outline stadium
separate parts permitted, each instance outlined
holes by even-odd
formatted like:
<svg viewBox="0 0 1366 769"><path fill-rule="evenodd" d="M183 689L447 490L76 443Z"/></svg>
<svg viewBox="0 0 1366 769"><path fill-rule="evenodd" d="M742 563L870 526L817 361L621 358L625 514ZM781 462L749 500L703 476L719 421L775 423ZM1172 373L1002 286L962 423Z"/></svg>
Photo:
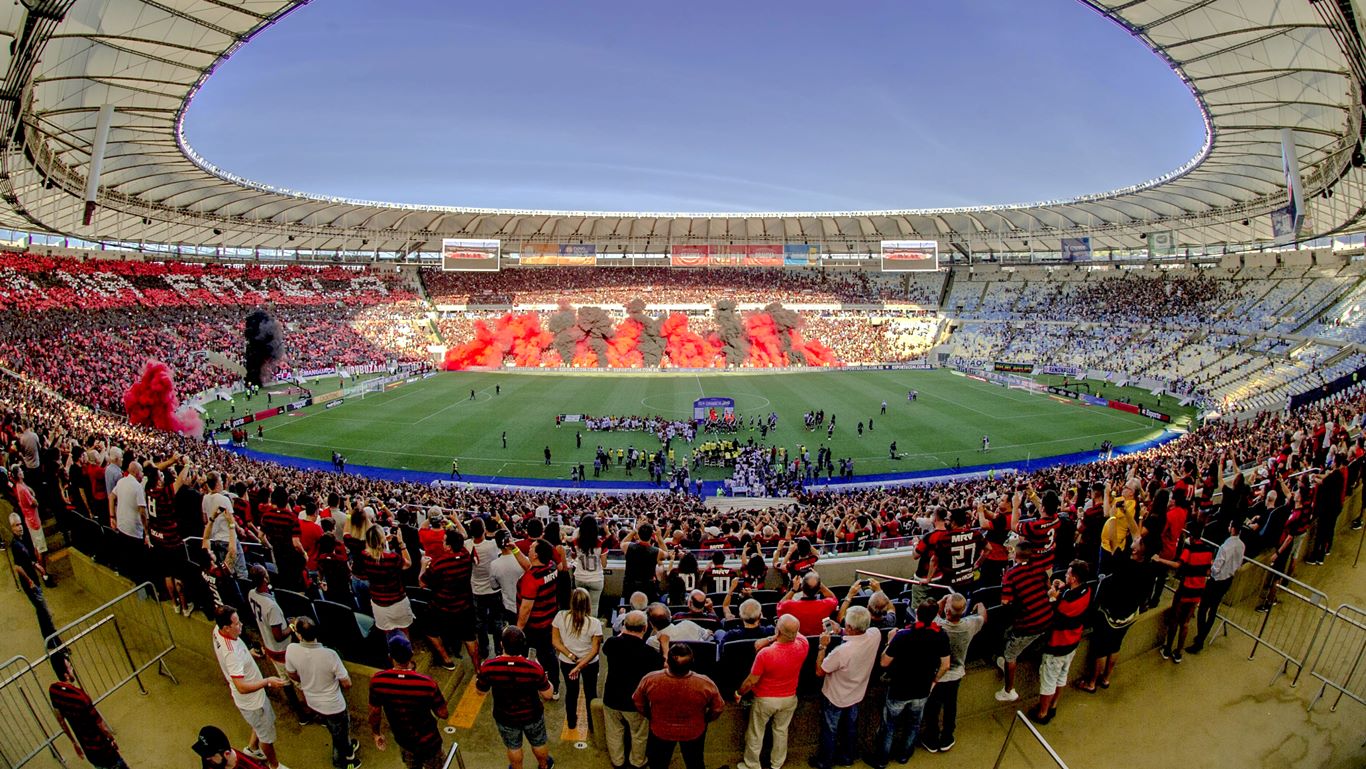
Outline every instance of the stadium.
<svg viewBox="0 0 1366 769"><path fill-rule="evenodd" d="M916 765L1030 767L1366 764L1366 584L1361 574L1366 338L1366 24L1353 0L1079 0L1095 45L1139 45L1196 108L1204 142L1180 167L1129 187L1030 203L857 210L632 211L452 206L328 196L237 176L190 144L192 108L277 31L348 35L319 3L273 0L23 0L0 12L5 85L0 98L0 508L15 591L3 591L0 766L298 767L743 767ZM292 127L294 141L324 145L322 122ZM220 123L272 122L227 109ZM405 143L401 121L381 141Z"/></svg>

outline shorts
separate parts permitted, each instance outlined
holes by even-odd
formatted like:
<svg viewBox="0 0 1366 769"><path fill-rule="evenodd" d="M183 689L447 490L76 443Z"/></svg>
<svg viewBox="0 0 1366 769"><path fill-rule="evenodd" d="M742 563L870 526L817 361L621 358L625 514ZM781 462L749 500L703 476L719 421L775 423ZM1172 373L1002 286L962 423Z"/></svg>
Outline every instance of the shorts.
<svg viewBox="0 0 1366 769"><path fill-rule="evenodd" d="M381 606L372 602L372 609L376 627L383 631L402 630L411 626L416 619L409 599L406 597L390 606Z"/></svg>
<svg viewBox="0 0 1366 769"><path fill-rule="evenodd" d="M1042 658L1040 666L1040 695L1047 696L1055 694L1058 689L1066 686L1069 669L1076 650L1074 649L1065 655L1059 656L1045 653Z"/></svg>
<svg viewBox="0 0 1366 769"><path fill-rule="evenodd" d="M1102 658L1118 653L1131 624L1118 628L1114 628L1103 618L1099 618L1093 627L1089 649L1092 658Z"/></svg>
<svg viewBox="0 0 1366 769"><path fill-rule="evenodd" d="M522 747L523 735L533 748L541 747L547 744L548 739L543 715L531 723L520 726L507 726L495 720L495 724L506 748L510 750L516 750Z"/></svg>
<svg viewBox="0 0 1366 769"><path fill-rule="evenodd" d="M154 544L150 551L150 563L154 575L164 578L180 579L182 575L182 565L184 558L184 547L171 548Z"/></svg>
<svg viewBox="0 0 1366 769"><path fill-rule="evenodd" d="M269 744L275 744L277 736L276 732L275 715L268 699L263 707L251 710L239 708L239 711L260 741Z"/></svg>
<svg viewBox="0 0 1366 769"><path fill-rule="evenodd" d="M419 754L413 751L400 747L400 755L403 765L408 769L441 769L444 759L443 751L439 748L428 755Z"/></svg>
<svg viewBox="0 0 1366 769"><path fill-rule="evenodd" d="M1006 632L1004 649L1002 655L1007 662L1016 662L1021 655L1042 636L1042 632L1030 634L1017 634L1013 629Z"/></svg>
<svg viewBox="0 0 1366 769"><path fill-rule="evenodd" d="M432 616L434 628L437 634L445 641L473 642L477 640L478 630L475 612L472 608L462 611L452 612L440 611L434 612Z"/></svg>
<svg viewBox="0 0 1366 769"><path fill-rule="evenodd" d="M25 522L25 527L29 535L33 548L34 554L43 554L48 552L45 534L41 526L37 529L29 528Z"/></svg>

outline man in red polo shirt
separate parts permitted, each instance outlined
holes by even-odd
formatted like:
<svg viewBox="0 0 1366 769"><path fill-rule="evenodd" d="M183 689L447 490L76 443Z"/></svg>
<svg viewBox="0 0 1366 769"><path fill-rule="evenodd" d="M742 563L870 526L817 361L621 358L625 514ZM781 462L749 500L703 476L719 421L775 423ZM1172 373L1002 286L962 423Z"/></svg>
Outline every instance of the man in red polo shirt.
<svg viewBox="0 0 1366 769"><path fill-rule="evenodd" d="M525 631L528 646L535 650L536 658L544 667L554 692L554 700L559 698L559 681L557 657L553 646L551 626L558 607L556 582L558 570L554 561L554 549L547 541L538 539L532 542L530 548L530 567L523 575L518 584L518 612L516 625Z"/></svg>
<svg viewBox="0 0 1366 769"><path fill-rule="evenodd" d="M127 769L127 765L119 753L113 734L86 692L78 686L66 650L53 653L50 660L58 680L49 686L50 701L62 729L71 740L79 757L84 758L97 769Z"/></svg>
<svg viewBox="0 0 1366 769"><path fill-rule="evenodd" d="M808 641L800 632L800 621L790 613L778 617L775 636L755 642L758 651L749 675L736 691L735 700L738 704L744 694L752 690L754 694L746 736L744 757L736 769L761 769L760 756L766 730L772 722L772 743L769 766L773 769L782 769L786 759L788 730L797 706L797 688L801 671L808 653Z"/></svg>
<svg viewBox="0 0 1366 769"><path fill-rule="evenodd" d="M830 618L838 605L838 600L830 589L823 584L818 573L813 570L807 572L804 577L794 577L790 589L776 607L777 614L790 614L798 619L802 636L820 635L823 631L823 621Z"/></svg>

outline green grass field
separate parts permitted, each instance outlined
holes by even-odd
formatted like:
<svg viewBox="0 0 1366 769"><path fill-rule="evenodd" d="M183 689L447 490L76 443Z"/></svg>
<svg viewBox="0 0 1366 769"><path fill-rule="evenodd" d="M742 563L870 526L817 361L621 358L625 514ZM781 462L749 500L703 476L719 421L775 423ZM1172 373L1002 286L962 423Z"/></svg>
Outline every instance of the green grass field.
<svg viewBox="0 0 1366 769"><path fill-rule="evenodd" d="M328 409L318 406L263 422L264 440L251 428L251 448L272 453L327 460L335 449L346 455L349 463L448 473L452 457L459 457L461 473L502 477L568 477L570 462L591 466L596 446L658 449L658 438L641 432L589 432L572 423L555 428L555 414L691 416L692 401L703 396L734 397L737 412L745 417L777 411L780 423L765 442L789 448L830 445L835 457L854 457L856 474L900 472L1051 456L1092 449L1107 439L1123 445L1159 435L1163 427L1143 417L978 382L945 370L800 373L730 373L721 375L448 373ZM834 438L827 443L824 429L809 433L801 421L805 410L822 409L839 417ZM979 451L982 434L991 435L992 450L984 457ZM888 445L895 439L903 459L889 459ZM726 477L728 470L704 469L703 478ZM674 442L680 463L689 457L687 445ZM1142 390L1128 395L1148 404L1154 398ZM761 440L758 431L741 430L738 438ZM550 446L554 464L544 465L543 448ZM1191 410L1170 408L1165 410L1189 419ZM916 403L907 403L907 389L920 392ZM575 449L576 426L583 437L583 449ZM623 480L623 472L615 468L606 480ZM865 433L860 439L855 424L865 422ZM501 434L506 430L508 446L502 449ZM885 398L887 415L878 414Z"/></svg>

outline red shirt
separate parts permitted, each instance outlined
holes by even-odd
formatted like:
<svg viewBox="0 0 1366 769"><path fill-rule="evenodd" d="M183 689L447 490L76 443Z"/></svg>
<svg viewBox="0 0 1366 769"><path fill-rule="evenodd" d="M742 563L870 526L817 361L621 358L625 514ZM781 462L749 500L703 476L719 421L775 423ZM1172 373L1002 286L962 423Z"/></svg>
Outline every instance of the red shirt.
<svg viewBox="0 0 1366 769"><path fill-rule="evenodd" d="M838 605L838 600L833 597L811 600L791 599L780 602L776 607L776 611L779 616L783 614L791 614L799 620L801 635L819 635L822 631L822 621L830 616Z"/></svg>
<svg viewBox="0 0 1366 769"><path fill-rule="evenodd" d="M320 525L316 522L299 519L299 535L301 543L308 555L306 566L308 570L313 571L317 569L317 560L316 543L323 533Z"/></svg>
<svg viewBox="0 0 1366 769"><path fill-rule="evenodd" d="M759 679L753 689L754 696L777 698L795 696L800 675L808 653L808 640L800 634L790 643L773 643L758 652L750 673Z"/></svg>
<svg viewBox="0 0 1366 769"><path fill-rule="evenodd" d="M557 610L556 580L558 576L558 571L554 564L548 564L526 571L519 582L518 591L519 602L523 600L532 600L533 604L526 628L536 630L542 630L550 628Z"/></svg>

